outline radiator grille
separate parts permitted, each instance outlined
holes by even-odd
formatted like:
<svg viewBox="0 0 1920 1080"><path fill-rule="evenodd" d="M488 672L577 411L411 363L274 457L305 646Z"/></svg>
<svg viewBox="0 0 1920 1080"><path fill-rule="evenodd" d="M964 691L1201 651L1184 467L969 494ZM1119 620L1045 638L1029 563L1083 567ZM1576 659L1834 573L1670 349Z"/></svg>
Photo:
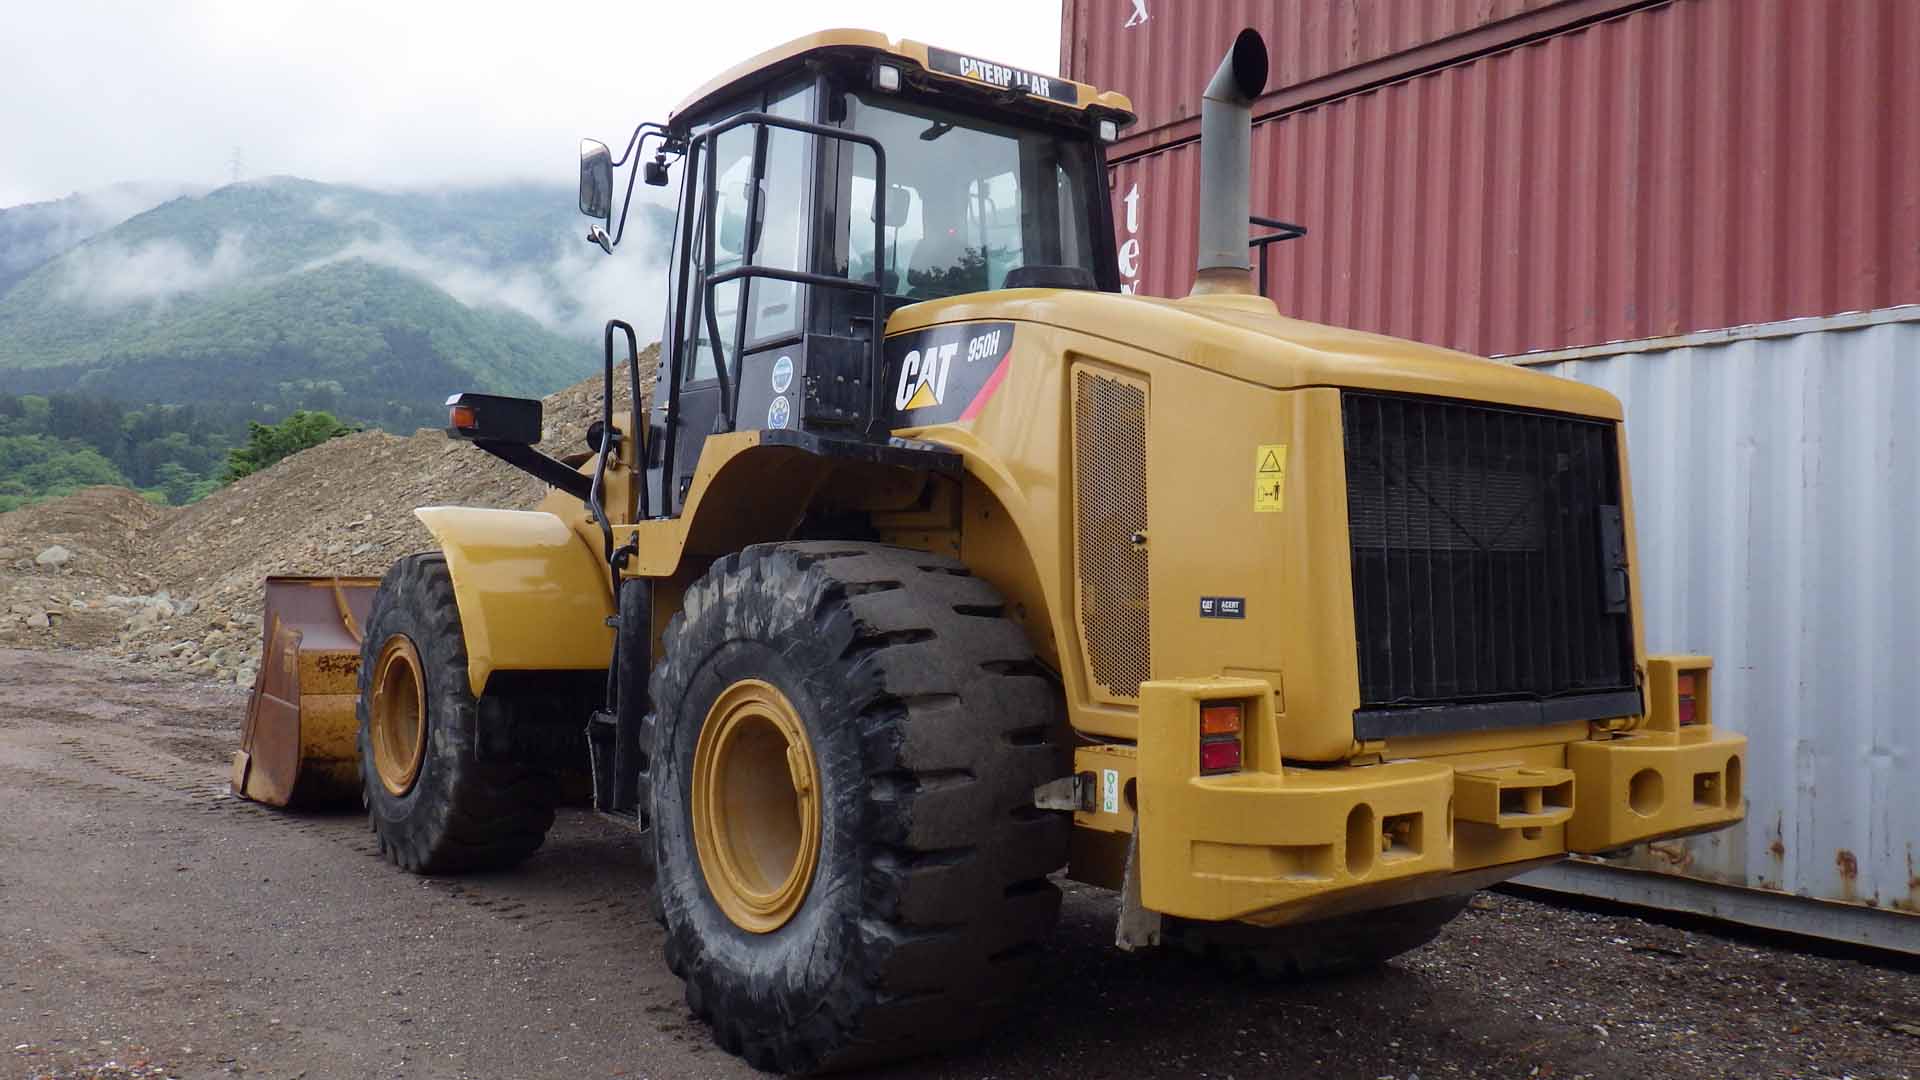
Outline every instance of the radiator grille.
<svg viewBox="0 0 1920 1080"><path fill-rule="evenodd" d="M1146 479L1146 391L1143 384L1088 370L1076 370L1074 393L1074 474L1079 613L1091 679L1111 696L1133 698L1150 673L1149 573L1147 555L1132 542L1134 534L1147 528Z"/></svg>
<svg viewBox="0 0 1920 1080"><path fill-rule="evenodd" d="M1349 519L1362 707L1547 698L1634 688L1630 621L1623 591L1609 599L1608 527L1617 531L1620 490L1615 429L1611 423L1512 409L1350 391L1343 393Z"/></svg>

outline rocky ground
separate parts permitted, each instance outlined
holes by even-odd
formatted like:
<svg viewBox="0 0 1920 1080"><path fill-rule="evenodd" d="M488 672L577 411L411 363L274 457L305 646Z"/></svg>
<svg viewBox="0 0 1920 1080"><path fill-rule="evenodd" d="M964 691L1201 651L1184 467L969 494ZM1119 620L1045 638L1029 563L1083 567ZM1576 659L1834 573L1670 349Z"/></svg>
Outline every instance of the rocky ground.
<svg viewBox="0 0 1920 1080"><path fill-rule="evenodd" d="M630 834L583 811L565 811L541 853L513 871L434 880L407 876L381 861L361 815L280 813L228 797L224 777L247 694L238 688L82 652L0 651L0 1078L455 1078L742 1077L751 1071L714 1047L664 963ZM1920 1075L1920 970L1485 893L1433 944L1366 975L1277 987L1233 979L1179 955L1123 954L1112 948L1113 895L1075 886L1021 1017L963 1053L904 1065L879 1076L953 1078L1311 1077L1317 1080L1480 1078L1912 1080Z"/></svg>

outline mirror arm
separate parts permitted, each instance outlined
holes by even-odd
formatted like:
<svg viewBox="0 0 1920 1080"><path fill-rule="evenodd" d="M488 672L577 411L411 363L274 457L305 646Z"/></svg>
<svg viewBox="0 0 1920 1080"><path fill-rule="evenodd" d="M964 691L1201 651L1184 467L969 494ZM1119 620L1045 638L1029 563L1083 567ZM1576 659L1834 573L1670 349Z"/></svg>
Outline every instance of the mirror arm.
<svg viewBox="0 0 1920 1080"><path fill-rule="evenodd" d="M612 167L618 168L624 165L631 157L647 135L656 135L664 139L668 136L666 126L656 122L644 122L636 126L621 157L612 161Z"/></svg>
<svg viewBox="0 0 1920 1080"><path fill-rule="evenodd" d="M661 141L663 150L671 152L674 146L674 140L664 125L648 121L637 127L621 157L612 163L612 167L619 168L643 150L647 139L655 138ZM637 165L629 172L629 180L623 200L619 223L610 239L603 242L590 235L589 239L597 243L610 253L612 246L617 246L624 235L624 228L629 216L631 199L640 169Z"/></svg>
<svg viewBox="0 0 1920 1080"><path fill-rule="evenodd" d="M590 496L591 481L588 477L527 445L489 440L473 440L474 446L541 481L585 502Z"/></svg>

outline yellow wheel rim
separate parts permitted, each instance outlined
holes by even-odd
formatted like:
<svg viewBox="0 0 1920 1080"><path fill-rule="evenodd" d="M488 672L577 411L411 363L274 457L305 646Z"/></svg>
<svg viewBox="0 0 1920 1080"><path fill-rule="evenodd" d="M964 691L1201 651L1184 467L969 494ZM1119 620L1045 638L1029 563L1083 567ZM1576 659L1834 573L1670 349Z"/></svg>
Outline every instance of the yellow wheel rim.
<svg viewBox="0 0 1920 1080"><path fill-rule="evenodd" d="M388 637L377 658L371 685L369 732L376 771L385 790L398 797L406 794L416 781L424 758L426 739L426 708L422 664L413 643L404 634Z"/></svg>
<svg viewBox="0 0 1920 1080"><path fill-rule="evenodd" d="M708 712L695 748L691 786L693 830L703 876L720 909L738 926L753 933L769 933L786 924L804 903L821 848L818 769L801 720L785 694L766 682L747 678L727 687Z"/></svg>

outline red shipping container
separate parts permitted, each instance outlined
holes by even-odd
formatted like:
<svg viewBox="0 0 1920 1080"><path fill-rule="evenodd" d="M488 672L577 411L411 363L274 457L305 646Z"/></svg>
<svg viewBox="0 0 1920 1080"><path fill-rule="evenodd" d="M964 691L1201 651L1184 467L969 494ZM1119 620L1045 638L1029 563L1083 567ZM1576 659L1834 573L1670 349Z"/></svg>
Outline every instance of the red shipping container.
<svg viewBox="0 0 1920 1080"><path fill-rule="evenodd" d="M1128 133L1130 143L1147 138L1152 145L1197 136L1198 94L1238 31L1248 26L1260 31L1269 46L1271 69L1266 93L1255 109L1256 117L1490 51L1626 9L1663 0L1205 0L1063 0L1060 69L1067 77L1130 94L1140 121Z"/></svg>
<svg viewBox="0 0 1920 1080"><path fill-rule="evenodd" d="M1306 225L1311 235L1272 248L1270 293L1285 313L1492 355L1543 350L1920 302L1920 63L1920 5L1906 0L1676 0L1258 123L1254 141L1253 211ZM1123 272L1142 293L1183 295L1193 277L1198 156L1194 141L1138 154L1116 145L1113 177Z"/></svg>

